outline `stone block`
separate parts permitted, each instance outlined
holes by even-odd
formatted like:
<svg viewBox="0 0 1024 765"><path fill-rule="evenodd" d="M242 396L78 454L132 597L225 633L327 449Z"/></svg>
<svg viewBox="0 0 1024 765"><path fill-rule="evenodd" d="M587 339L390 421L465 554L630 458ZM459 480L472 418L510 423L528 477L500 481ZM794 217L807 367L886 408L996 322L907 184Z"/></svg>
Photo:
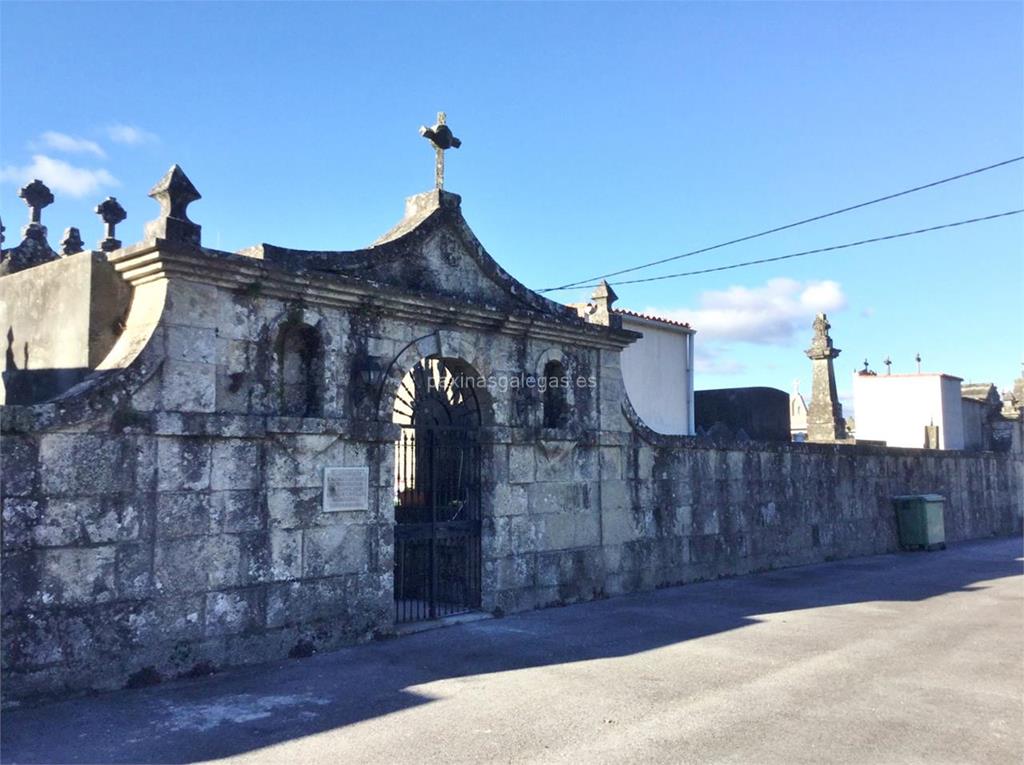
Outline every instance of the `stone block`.
<svg viewBox="0 0 1024 765"><path fill-rule="evenodd" d="M260 607L259 588L207 593L205 605L205 633L207 637L240 633L258 628L261 624L262 616Z"/></svg>
<svg viewBox="0 0 1024 765"><path fill-rule="evenodd" d="M536 519L528 515L487 517L483 518L482 541L485 557L497 558L526 553L538 549L541 540Z"/></svg>
<svg viewBox="0 0 1024 765"><path fill-rule="evenodd" d="M631 510L619 508L620 509L604 510L602 514L602 532L604 545L616 545L639 538L641 531L636 522L634 514Z"/></svg>
<svg viewBox="0 0 1024 765"><path fill-rule="evenodd" d="M557 481L555 482L573 481L575 477L575 462L573 456L575 449L575 443L563 441L547 442L542 441L540 448L534 450L536 470L535 477L536 481L540 482ZM528 448L530 447L511 447L515 449Z"/></svg>
<svg viewBox="0 0 1024 765"><path fill-rule="evenodd" d="M653 470L655 459L655 452L651 447L645 446L641 446L636 452L636 477L640 480L650 480L653 476Z"/></svg>
<svg viewBox="0 0 1024 765"><path fill-rule="evenodd" d="M270 533L265 530L238 534L240 553L239 584L253 584L268 581L270 576L271 562L271 544Z"/></svg>
<svg viewBox="0 0 1024 765"><path fill-rule="evenodd" d="M572 482L566 483L552 483L536 483L526 487L530 512L535 514L554 513L569 511L580 511L584 509L586 486Z"/></svg>
<svg viewBox="0 0 1024 765"><path fill-rule="evenodd" d="M210 494L203 492L161 492L156 495L156 533L158 538L165 539L204 535L210 532L212 527L211 520L213 514Z"/></svg>
<svg viewBox="0 0 1024 765"><path fill-rule="evenodd" d="M535 447L531 445L511 445L509 449L509 482L515 484L530 484L536 480L536 464Z"/></svg>
<svg viewBox="0 0 1024 765"><path fill-rule="evenodd" d="M540 542L542 549L554 550L588 546L595 546L600 544L600 521L596 513L587 513L583 514L568 512L547 514L540 519L541 530Z"/></svg>
<svg viewBox="0 0 1024 765"><path fill-rule="evenodd" d="M212 460L212 450L210 441L202 438L187 438L161 437L158 441L157 455L158 471L157 487L161 491L197 491L209 489L210 483Z"/></svg>
<svg viewBox="0 0 1024 765"><path fill-rule="evenodd" d="M163 321L168 327L172 325L212 329L219 329L222 300L217 286L184 280L173 280L168 289Z"/></svg>
<svg viewBox="0 0 1024 765"><path fill-rule="evenodd" d="M601 477L599 473L599 450L592 447L588 447L578 446L575 450L573 455L574 459L574 475L576 480L585 481L590 481L597 480Z"/></svg>
<svg viewBox="0 0 1024 765"><path fill-rule="evenodd" d="M274 529L270 532L270 579L275 580L288 580L297 579L302 576L302 530Z"/></svg>
<svg viewBox="0 0 1024 765"><path fill-rule="evenodd" d="M118 541L132 541L140 538L147 527L146 506L151 500L144 495L119 495L105 499L98 513L94 514L87 513L82 516L82 523L87 541L94 544Z"/></svg>
<svg viewBox="0 0 1024 765"><path fill-rule="evenodd" d="M366 570L368 563L368 531L366 526L361 524L346 524L304 530L304 537L302 563L304 576L311 577L331 576L348 573L358 573Z"/></svg>
<svg viewBox="0 0 1024 765"><path fill-rule="evenodd" d="M251 556L247 554L247 538L239 535L221 534L209 537L203 540L204 562L208 572L208 581L211 588L231 587L248 583L252 580L249 575L249 563Z"/></svg>
<svg viewBox="0 0 1024 765"><path fill-rule="evenodd" d="M163 408L168 411L189 412L212 412L216 410L216 364L180 361L168 359L163 363L161 397Z"/></svg>
<svg viewBox="0 0 1024 765"><path fill-rule="evenodd" d="M38 526L44 514L41 508L41 503L35 499L9 497L4 500L2 513L3 525L3 549L25 549L33 545L37 532Z"/></svg>
<svg viewBox="0 0 1024 765"><path fill-rule="evenodd" d="M169 593L201 592L208 588L208 557L204 538L189 537L191 538L157 541L154 556L154 587L158 592Z"/></svg>
<svg viewBox="0 0 1024 765"><path fill-rule="evenodd" d="M214 441L212 448L211 488L215 490L230 490L255 489L259 487L261 475L262 451L260 442L231 439Z"/></svg>
<svg viewBox="0 0 1024 765"><path fill-rule="evenodd" d="M158 439L151 436L137 435L132 437L126 447L128 460L134 467L134 487L137 492L144 493L156 491L158 470L157 453L157 447Z"/></svg>
<svg viewBox="0 0 1024 765"><path fill-rule="evenodd" d="M528 512L528 502L527 487L520 485L496 484L491 492L487 493L482 497L484 514L494 516L518 515Z"/></svg>
<svg viewBox="0 0 1024 765"><path fill-rule="evenodd" d="M536 555L536 586L539 588L553 588L557 587L562 583L561 570L561 552L549 552Z"/></svg>
<svg viewBox="0 0 1024 765"><path fill-rule="evenodd" d="M85 496L120 492L131 488L132 469L126 469L125 439L117 436L80 433L54 433L43 435L39 453L42 490L47 496Z"/></svg>
<svg viewBox="0 0 1024 765"><path fill-rule="evenodd" d="M37 490L39 477L38 462L39 458L38 441L34 438L3 434L2 439L2 449L0 449L0 491L4 497L21 497L33 494Z"/></svg>
<svg viewBox="0 0 1024 765"><path fill-rule="evenodd" d="M116 548L112 544L99 547L47 549L41 555L41 579L40 586L43 602L50 602L75 605L98 603L113 600L116 595L115 575L116 567Z"/></svg>
<svg viewBox="0 0 1024 765"><path fill-rule="evenodd" d="M211 494L213 528L226 533L237 533L257 531L263 528L264 522L260 492L253 490L240 490L238 491L216 491Z"/></svg>
<svg viewBox="0 0 1024 765"><path fill-rule="evenodd" d="M2 576L0 576L0 600L4 613L12 613L34 604L42 603L43 599L40 591L41 577L41 553L37 551L22 551L4 550L2 558ZM5 620L0 618L0 626L4 626Z"/></svg>
<svg viewBox="0 0 1024 765"><path fill-rule="evenodd" d="M611 574L621 571L622 563L622 545L618 544L611 544L606 541L602 549L603 553L605 571Z"/></svg>
<svg viewBox="0 0 1024 765"><path fill-rule="evenodd" d="M602 480L619 480L624 478L623 467L623 451L621 447L615 446L602 446L600 449L600 471Z"/></svg>
<svg viewBox="0 0 1024 765"><path fill-rule="evenodd" d="M159 641L196 641L202 638L204 622L203 616L207 596L203 595L156 599L146 603L128 615L128 625L133 643L140 645L149 645Z"/></svg>
<svg viewBox="0 0 1024 765"><path fill-rule="evenodd" d="M169 325L166 329L165 338L167 358L171 360L208 364L217 364L217 330L213 328L188 327Z"/></svg>
<svg viewBox="0 0 1024 765"><path fill-rule="evenodd" d="M115 584L118 599L136 599L148 597L153 593L152 554L149 544L135 542L117 544L115 567Z"/></svg>
<svg viewBox="0 0 1024 765"><path fill-rule="evenodd" d="M509 480L508 448L503 444L494 444L481 447L481 471L484 484L490 483L496 485L507 484Z"/></svg>
<svg viewBox="0 0 1024 765"><path fill-rule="evenodd" d="M601 509L606 512L617 511L630 511L633 504L629 483L624 480L603 480L600 487L601 497Z"/></svg>
<svg viewBox="0 0 1024 765"><path fill-rule="evenodd" d="M267 627L275 628L288 624L306 622L349 613L353 604L357 581L354 576L339 576L312 581L288 582L267 586Z"/></svg>
<svg viewBox="0 0 1024 765"><path fill-rule="evenodd" d="M257 334L256 329L261 323L251 299L236 294L218 302L219 316L217 324L218 331L222 337L234 340L251 340L256 338Z"/></svg>
<svg viewBox="0 0 1024 765"><path fill-rule="evenodd" d="M278 528L300 528L314 525L317 516L322 510L322 488L281 488L267 490L267 500L270 526Z"/></svg>
<svg viewBox="0 0 1024 765"><path fill-rule="evenodd" d="M17 668L21 671L43 667L63 661L65 656L61 646L60 633L60 617L56 614L43 611L6 616L3 621L3 648L2 652L5 668ZM5 685L10 682L12 673L5 671Z"/></svg>
<svg viewBox="0 0 1024 765"><path fill-rule="evenodd" d="M345 443L333 435L278 436L266 446L267 452L266 485L272 488L323 488L323 471L326 466L345 466Z"/></svg>
<svg viewBox="0 0 1024 765"><path fill-rule="evenodd" d="M486 590L504 590L532 586L534 582L535 570L535 560L533 555L517 555L494 559L485 560L483 575Z"/></svg>

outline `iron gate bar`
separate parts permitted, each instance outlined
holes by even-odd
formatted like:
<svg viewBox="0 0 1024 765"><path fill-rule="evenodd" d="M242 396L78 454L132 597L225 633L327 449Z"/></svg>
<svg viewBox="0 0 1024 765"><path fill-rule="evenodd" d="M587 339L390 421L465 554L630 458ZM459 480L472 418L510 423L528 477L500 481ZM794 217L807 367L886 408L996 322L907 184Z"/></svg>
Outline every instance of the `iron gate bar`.
<svg viewBox="0 0 1024 765"><path fill-rule="evenodd" d="M474 610L480 606L481 549L480 492L480 448L472 428L436 427L404 428L396 445L396 478L395 577L396 623L433 619Z"/></svg>

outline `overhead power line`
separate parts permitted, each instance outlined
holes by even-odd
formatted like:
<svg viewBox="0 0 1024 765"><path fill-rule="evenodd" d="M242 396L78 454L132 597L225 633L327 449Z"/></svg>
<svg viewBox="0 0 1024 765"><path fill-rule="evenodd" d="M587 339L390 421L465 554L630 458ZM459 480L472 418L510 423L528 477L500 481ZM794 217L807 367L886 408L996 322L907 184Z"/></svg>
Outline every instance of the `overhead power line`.
<svg viewBox="0 0 1024 765"><path fill-rule="evenodd" d="M1024 154L1013 158L898 192L777 227L678 255L672 256L623 269L550 288L540 289L541 293L586 287L588 283L640 270L700 254L761 237L893 199L981 173L1024 160Z"/></svg>
<svg viewBox="0 0 1024 765"><path fill-rule="evenodd" d="M729 270L750 266L779 261L815 254L849 248L931 232L1005 217L1024 213L1024 208L1001 213L954 222L915 230L866 239L853 242L749 261L711 268L630 280L617 281L614 286L650 282ZM580 287L596 287L596 284L580 285Z"/></svg>

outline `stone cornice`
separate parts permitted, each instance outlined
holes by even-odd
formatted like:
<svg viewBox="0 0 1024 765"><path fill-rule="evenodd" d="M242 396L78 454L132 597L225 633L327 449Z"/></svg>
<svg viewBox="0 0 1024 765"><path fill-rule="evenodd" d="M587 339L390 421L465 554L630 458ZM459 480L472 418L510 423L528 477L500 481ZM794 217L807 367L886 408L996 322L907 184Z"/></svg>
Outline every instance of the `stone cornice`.
<svg viewBox="0 0 1024 765"><path fill-rule="evenodd" d="M394 319L423 322L425 316L445 326L560 342L568 342L590 348L620 350L639 337L638 333L594 325L569 317L564 318L526 309L515 312L400 290L393 287L340 274L299 267L285 268L256 257L170 243L157 239L113 252L108 257L109 261L133 287L162 279L179 279L213 285L226 290L348 310L377 310Z"/></svg>

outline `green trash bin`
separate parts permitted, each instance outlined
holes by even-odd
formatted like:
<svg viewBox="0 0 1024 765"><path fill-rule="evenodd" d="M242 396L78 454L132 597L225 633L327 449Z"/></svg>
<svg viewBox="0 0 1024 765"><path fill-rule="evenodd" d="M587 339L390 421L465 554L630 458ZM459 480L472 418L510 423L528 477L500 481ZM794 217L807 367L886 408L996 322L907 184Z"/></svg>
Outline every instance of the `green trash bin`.
<svg viewBox="0 0 1024 765"><path fill-rule="evenodd" d="M945 549L944 518L943 514L945 497L935 494L893 496L897 517L900 547L905 550L930 550Z"/></svg>

